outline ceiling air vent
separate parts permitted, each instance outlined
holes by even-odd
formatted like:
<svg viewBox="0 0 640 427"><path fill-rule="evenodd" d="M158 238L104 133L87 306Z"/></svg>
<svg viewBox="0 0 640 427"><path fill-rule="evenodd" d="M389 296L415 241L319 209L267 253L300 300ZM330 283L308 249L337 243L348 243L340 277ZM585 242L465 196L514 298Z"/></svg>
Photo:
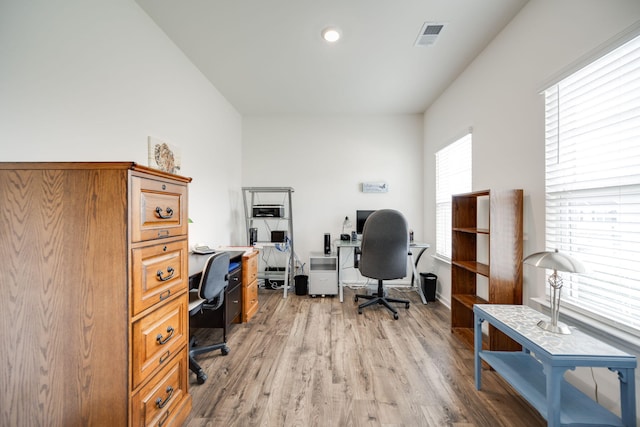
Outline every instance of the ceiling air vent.
<svg viewBox="0 0 640 427"><path fill-rule="evenodd" d="M436 41L444 26L444 24L425 22L413 46L422 47L433 45Z"/></svg>

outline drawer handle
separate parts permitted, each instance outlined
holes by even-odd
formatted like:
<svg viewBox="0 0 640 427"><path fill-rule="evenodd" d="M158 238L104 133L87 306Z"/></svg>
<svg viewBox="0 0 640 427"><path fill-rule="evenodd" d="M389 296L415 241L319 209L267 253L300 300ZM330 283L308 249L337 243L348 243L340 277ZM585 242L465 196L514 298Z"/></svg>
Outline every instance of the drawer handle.
<svg viewBox="0 0 640 427"><path fill-rule="evenodd" d="M169 288L167 291L162 293L159 297L159 301L162 301L167 298L171 295L171 291Z"/></svg>
<svg viewBox="0 0 640 427"><path fill-rule="evenodd" d="M174 391L173 387L169 385L166 389L167 396L163 402L162 398L158 397L155 402L158 409L162 409L168 402L171 398Z"/></svg>
<svg viewBox="0 0 640 427"><path fill-rule="evenodd" d="M171 219L174 213L173 209L169 207L166 208L166 214L167 215L163 214L162 208L158 206L158 207L155 208L155 212L158 217L162 219Z"/></svg>
<svg viewBox="0 0 640 427"><path fill-rule="evenodd" d="M162 355L159 360L160 365L161 364L165 362L170 355L170 351L168 351Z"/></svg>
<svg viewBox="0 0 640 427"><path fill-rule="evenodd" d="M173 278L175 273L175 269L169 266L167 269L168 276L164 277L163 278L163 274L164 274L162 270L158 270L157 272L157 276L158 280L162 282L167 281Z"/></svg>
<svg viewBox="0 0 640 427"><path fill-rule="evenodd" d="M163 415L161 419L160 419L158 423L158 427L162 427L163 425L167 420L169 416L170 412L171 411L166 411Z"/></svg>
<svg viewBox="0 0 640 427"><path fill-rule="evenodd" d="M173 327L172 326L168 326L167 328L167 332L168 334L166 338L163 338L162 334L158 334L156 338L157 343L161 345L163 345L167 343L172 337L175 331Z"/></svg>

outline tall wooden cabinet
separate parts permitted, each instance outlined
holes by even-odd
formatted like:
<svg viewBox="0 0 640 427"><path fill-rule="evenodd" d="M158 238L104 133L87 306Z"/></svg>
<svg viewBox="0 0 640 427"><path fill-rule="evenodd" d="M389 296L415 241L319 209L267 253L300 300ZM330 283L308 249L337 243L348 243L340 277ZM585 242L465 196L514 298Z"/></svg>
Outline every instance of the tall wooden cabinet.
<svg viewBox="0 0 640 427"><path fill-rule="evenodd" d="M519 189L498 191L488 190L456 195L452 196L452 258L451 277L452 285L451 308L451 328L453 333L473 348L474 319L473 304L522 304L523 216L523 191ZM490 327L483 345L490 350L512 350L519 349L519 345L497 329Z"/></svg>
<svg viewBox="0 0 640 427"><path fill-rule="evenodd" d="M188 392L188 290L187 185L191 179L165 173L128 162L112 163L0 163L0 257L4 263L0 279L3 300L0 323L3 334L0 344L0 380L0 425L76 425L142 426L147 425L180 426L191 410L191 398Z"/></svg>

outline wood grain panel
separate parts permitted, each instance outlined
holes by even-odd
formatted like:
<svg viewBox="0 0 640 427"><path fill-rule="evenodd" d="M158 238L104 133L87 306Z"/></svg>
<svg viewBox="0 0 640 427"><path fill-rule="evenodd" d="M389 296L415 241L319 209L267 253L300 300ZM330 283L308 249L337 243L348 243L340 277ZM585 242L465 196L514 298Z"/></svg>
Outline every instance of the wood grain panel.
<svg viewBox="0 0 640 427"><path fill-rule="evenodd" d="M179 411L185 400L191 398L187 393L188 385L187 350L185 347L158 375L143 387L132 397L133 417L132 427L140 427L156 425L167 425Z"/></svg>
<svg viewBox="0 0 640 427"><path fill-rule="evenodd" d="M134 323L132 327L133 340L136 344L132 360L133 384L134 388L141 384L144 380L165 366L184 345L188 340L188 298L187 293L157 309Z"/></svg>
<svg viewBox="0 0 640 427"><path fill-rule="evenodd" d="M183 237L176 240L165 240L150 246L139 247L132 249L132 316L135 317L147 309L168 300L179 294L188 290L188 243Z"/></svg>
<svg viewBox="0 0 640 427"><path fill-rule="evenodd" d="M242 256L242 282L245 287L257 280L258 276L257 272L258 270L258 250L254 250Z"/></svg>
<svg viewBox="0 0 640 427"><path fill-rule="evenodd" d="M249 324L235 325L228 343L232 351L228 357L217 354L198 356L199 363L210 376L204 385L197 385L194 374L189 377L194 408L184 427L225 426L412 426L537 427L546 426L544 419L493 371L483 371L483 391L475 391L473 372L473 353L450 332L449 309L438 302L422 305L415 291L405 292L393 288L389 290L391 296L410 299L410 310L403 309L399 320L395 321L383 307L366 311L359 315L353 299L354 291L346 287L344 304L337 298L314 298L292 295L284 299L279 292L260 290L261 307ZM203 345L219 340L214 330L197 330L198 341Z"/></svg>
<svg viewBox="0 0 640 427"><path fill-rule="evenodd" d="M136 242L176 236L186 235L188 231L187 208L186 202L187 198L187 186L159 178L151 179L134 176L131 181L131 195L132 241Z"/></svg>
<svg viewBox="0 0 640 427"><path fill-rule="evenodd" d="M243 306L242 311L242 322L246 322L250 321L251 317L256 313L259 307L258 300L258 281L254 280L249 286L245 286L243 281L243 287L242 302Z"/></svg>
<svg viewBox="0 0 640 427"><path fill-rule="evenodd" d="M126 366L128 344L126 340L112 338L127 336L127 317L104 312L102 301L108 300L121 307L127 307L127 302L118 286L126 286L127 277L126 266L114 266L111 259L126 258L126 244L121 233L126 233L125 197L126 171L114 170L4 170L0 171L0 198L3 207L0 228L0 253L5 263L1 288L9 297L9 302L0 313L0 325L7 334L2 340L1 356L3 393L1 397L2 425L73 425L80 421L84 425L127 418L127 374L123 371L109 372L97 366ZM113 390L121 390L120 398L114 399ZM114 317L112 322L100 322L106 316ZM21 414L30 414L29 419L19 418ZM86 196L77 198L77 190Z"/></svg>
<svg viewBox="0 0 640 427"><path fill-rule="evenodd" d="M523 197L522 190L505 190L492 192L491 209L491 220L497 231L491 234L490 243L491 275L490 300L508 304L522 304L522 298L523 222Z"/></svg>

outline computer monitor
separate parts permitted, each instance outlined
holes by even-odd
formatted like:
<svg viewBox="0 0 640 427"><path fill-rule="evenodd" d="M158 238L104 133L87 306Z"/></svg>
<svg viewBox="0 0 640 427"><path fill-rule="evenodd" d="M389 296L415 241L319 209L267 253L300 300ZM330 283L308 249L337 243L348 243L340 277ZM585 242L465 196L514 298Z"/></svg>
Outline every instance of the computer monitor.
<svg viewBox="0 0 640 427"><path fill-rule="evenodd" d="M364 226L366 219L375 211L373 210L357 210L356 213L356 230L357 234L361 235L363 231Z"/></svg>

